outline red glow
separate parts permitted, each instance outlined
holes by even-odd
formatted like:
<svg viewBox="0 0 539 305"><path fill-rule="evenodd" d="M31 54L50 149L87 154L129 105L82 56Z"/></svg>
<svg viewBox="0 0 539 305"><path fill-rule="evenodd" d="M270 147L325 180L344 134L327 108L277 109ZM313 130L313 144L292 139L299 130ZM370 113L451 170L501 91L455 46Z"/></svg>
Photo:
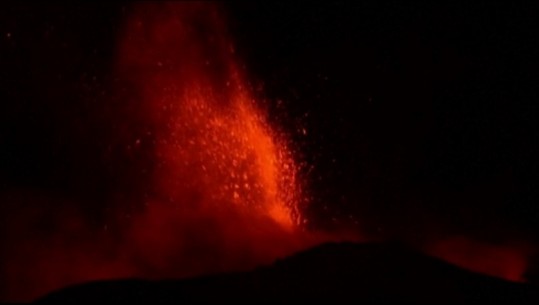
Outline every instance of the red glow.
<svg viewBox="0 0 539 305"><path fill-rule="evenodd" d="M301 206L304 202L297 163L285 137L272 127L252 94L234 55L234 49L228 38L220 9L215 3L189 2L149 3L136 4L130 12L120 36L115 70L119 80L118 91L129 91L127 105L110 123L119 126L117 135L112 136L114 147L132 137L127 147L129 151L143 150L152 157L149 167L140 169L151 173L140 207L133 213L122 210L123 203L112 208L113 219L124 219L129 215L129 221L109 224L113 233L96 232L76 212L54 211L57 227L42 236L21 237L4 256L6 284L2 289L2 298L6 300L30 300L54 289L91 280L127 277L159 278L176 277L250 268L307 247L321 239L301 230ZM35 219L23 213L15 219L26 219L29 227L19 227L19 232L36 232L31 227L45 218L44 213L36 213Z"/></svg>
<svg viewBox="0 0 539 305"><path fill-rule="evenodd" d="M448 262L472 271L497 277L512 281L524 281L523 276L526 270L528 263L529 248L524 245L496 245L475 241L465 238L452 238L446 240L437 242L431 245L427 251L433 255L445 260Z"/></svg>
<svg viewBox="0 0 539 305"><path fill-rule="evenodd" d="M113 190L109 200L109 222L104 226L92 223L61 194L44 194L27 190L15 195L0 194L3 206L10 214L1 218L2 233L9 231L6 249L1 250L0 301L29 301L56 289L92 280L135 277L155 279L184 277L225 271L250 269L329 239L318 232L306 232L302 226L306 220L301 213L307 202L299 165L290 142L270 120L258 97L252 92L227 31L224 16L216 2L141 2L129 8L124 25L119 32L114 70L117 100L99 102L107 104L104 124L114 126L110 141L111 150L129 162L111 166L118 180L136 180L142 189ZM427 252L467 269L515 281L521 281L527 263L527 252L516 246L492 246L465 239L454 239L432 244ZM15 208L20 200L32 202L39 209L25 210ZM357 240L357 235L338 232L341 240ZM125 172L146 174L129 176Z"/></svg>
<svg viewBox="0 0 539 305"><path fill-rule="evenodd" d="M120 44L118 69L139 91L153 130L156 160L153 175L153 192L156 196L148 200L146 213L136 217L131 235L135 243L140 245L141 255L152 262L159 262L159 270L170 270L173 265L180 274L216 271L244 267L272 259L298 248L297 241L290 241L301 221L299 209L302 196L297 174L297 166L284 138L269 125L241 74L234 57L234 49L227 37L219 9L216 5L204 3L175 3L147 3L137 7L128 22L126 32ZM186 253L194 255L187 268L183 267ZM210 255L197 266L196 256Z"/></svg>
<svg viewBox="0 0 539 305"><path fill-rule="evenodd" d="M271 128L256 103L240 73L234 58L233 48L226 36L218 7L204 3L141 4L128 22L126 34L120 45L119 70L127 75L143 97L142 103L155 129L156 168L154 172L156 193L175 203L181 209L190 196L197 196L197 209L206 208L210 210L233 208L248 213L265 214L283 226L290 227L301 222L298 207L301 196L296 174L297 166L284 139Z"/></svg>

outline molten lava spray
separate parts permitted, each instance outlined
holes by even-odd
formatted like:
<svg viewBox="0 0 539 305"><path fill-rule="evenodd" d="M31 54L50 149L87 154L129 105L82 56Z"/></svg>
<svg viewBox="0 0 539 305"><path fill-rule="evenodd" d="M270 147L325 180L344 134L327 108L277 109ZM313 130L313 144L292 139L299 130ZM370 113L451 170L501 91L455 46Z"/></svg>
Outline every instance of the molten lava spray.
<svg viewBox="0 0 539 305"><path fill-rule="evenodd" d="M146 3L135 8L120 44L118 62L119 73L140 97L140 109L151 134L155 153L150 195L145 212L134 221L133 235L135 243L151 251L141 254L152 262L160 262L163 270L170 270L173 265L182 273L198 273L250 266L286 253L297 246L297 242L289 239L296 234L302 221L300 210L303 197L297 174L298 168L284 136L271 127L252 94L235 60L234 48L228 38L218 5L198 2ZM197 265L196 259L201 256L211 256ZM187 252L192 254L188 261L184 258Z"/></svg>
<svg viewBox="0 0 539 305"><path fill-rule="evenodd" d="M110 132L103 140L108 148L100 161L110 174L109 197L95 206L106 206L102 223L78 207L83 199L59 193L24 190L12 194L0 193L1 206L0 225L6 247L0 251L0 301L27 301L69 285L95 280L132 277L145 278L184 277L233 270L249 269L326 240L327 236L303 230L306 196L299 166L287 137L273 125L246 81L246 74L236 57L219 4L202 2L141 2L128 8L124 27L120 30L114 69L114 98L104 99L94 105L100 114L93 122L100 127L105 124ZM460 241L438 245L429 251L452 262L483 272L518 280L525 264L523 259L511 251L485 248L483 256L498 252L502 256L490 256L488 261L470 254L474 247ZM496 265L501 261L506 262L503 269ZM64 129L72 127L68 121Z"/></svg>
<svg viewBox="0 0 539 305"><path fill-rule="evenodd" d="M302 197L296 176L298 168L284 138L271 128L248 88L234 60L234 48L227 39L219 12L218 7L204 3L142 4L127 25L127 30L119 51L119 70L136 89L141 97L141 108L147 116L155 150L154 179L154 194L174 207L184 211L197 210L203 213L220 214L220 210L231 210L251 215L265 215L283 227L290 228L301 221L298 208Z"/></svg>
<svg viewBox="0 0 539 305"><path fill-rule="evenodd" d="M285 136L273 127L245 80L245 73L239 66L218 4L199 2L148 2L136 4L129 9L125 26L120 32L115 68L117 97L105 107L111 129L109 141L111 171L119 181L137 181L112 191L107 223L98 230L79 212L69 212L61 206L50 214L39 210L12 218L23 219L28 223L15 222L13 226L19 233L19 239L11 242L12 247L4 254L2 300L29 300L59 288L91 280L127 277L158 278L179 277L250 268L289 254L320 241L319 237L303 232L301 210L305 203L298 166ZM51 228L35 237L36 225L45 220ZM48 200L57 200L53 195Z"/></svg>

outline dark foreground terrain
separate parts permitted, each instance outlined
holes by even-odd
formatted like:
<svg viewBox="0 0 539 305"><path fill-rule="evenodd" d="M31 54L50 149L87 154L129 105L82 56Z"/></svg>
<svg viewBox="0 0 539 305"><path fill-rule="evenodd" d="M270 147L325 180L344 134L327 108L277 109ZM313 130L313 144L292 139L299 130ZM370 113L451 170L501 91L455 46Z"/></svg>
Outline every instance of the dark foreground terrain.
<svg viewBox="0 0 539 305"><path fill-rule="evenodd" d="M138 303L173 302L178 304L199 303L283 303L306 302L355 303L386 302L453 303L464 303L485 301L495 303L530 303L539 304L539 289L535 286L513 283L465 271L436 259L419 254L396 245L339 243L322 245L279 261L270 266L257 269L251 272L229 274L185 280L152 281L134 280L96 282L67 288L53 293L37 301L39 303L55 303L59 302L82 303Z"/></svg>

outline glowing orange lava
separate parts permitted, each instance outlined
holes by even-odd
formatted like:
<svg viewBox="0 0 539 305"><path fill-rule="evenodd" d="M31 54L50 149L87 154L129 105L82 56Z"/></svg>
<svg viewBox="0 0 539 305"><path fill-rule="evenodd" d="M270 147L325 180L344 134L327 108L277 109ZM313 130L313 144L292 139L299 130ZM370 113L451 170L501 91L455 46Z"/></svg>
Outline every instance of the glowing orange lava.
<svg viewBox="0 0 539 305"><path fill-rule="evenodd" d="M130 235L138 246L138 255L158 267L157 278L173 266L178 271L169 273L175 276L244 268L272 260L297 250L313 242L301 230L302 217L300 212L304 197L298 175L298 167L285 137L272 127L244 78L244 73L238 65L233 46L228 37L219 4L200 2L173 2L169 3L143 3L133 8L120 44L117 72L125 79L139 98L137 108L143 115L153 137L154 161L151 192L144 212L135 217ZM149 250L145 250L145 245L152 245Z"/></svg>
<svg viewBox="0 0 539 305"><path fill-rule="evenodd" d="M124 27L120 28L112 85L118 94L109 100L103 100L105 120L97 122L110 126L106 164L120 187L112 190L107 202L107 223L97 227L85 218L83 213L69 211L61 206L52 211L53 219L45 213L20 213L11 227L16 229L19 239L11 243L12 247L4 252L6 272L2 273L8 284L0 289L0 300L30 300L56 289L92 280L133 277L142 278L174 278L233 270L248 269L310 246L320 239L301 230L303 197L297 165L285 136L272 127L245 80L228 36L219 3L201 2L140 2L128 7ZM43 222L56 224L38 237L34 237L35 227ZM36 205L47 201L48 195L36 195Z"/></svg>
<svg viewBox="0 0 539 305"><path fill-rule="evenodd" d="M294 213L298 191L295 179L295 165L289 153L273 134L268 125L247 96L237 95L226 109L214 109L219 100L206 89L202 89L197 92L189 92L183 97L177 97L177 102L181 104L170 127L170 135L162 138L158 141L157 150L160 155L156 175L159 191L167 195L179 204L183 204L186 194L198 192L197 202L208 205L209 209L232 208L248 213L262 213L268 215L281 225L291 228L296 222L298 217Z"/></svg>
<svg viewBox="0 0 539 305"><path fill-rule="evenodd" d="M145 3L135 9L120 50L120 68L135 76L130 79L135 82L143 95L142 101L157 128L155 132L157 164L155 172L156 193L183 208L195 195L198 208L217 209L236 209L244 213L260 213L266 215L283 226L290 228L301 221L297 207L301 196L296 175L297 167L283 137L274 132L256 103L240 73L234 58L234 50L227 38L218 5L206 3L174 3Z"/></svg>

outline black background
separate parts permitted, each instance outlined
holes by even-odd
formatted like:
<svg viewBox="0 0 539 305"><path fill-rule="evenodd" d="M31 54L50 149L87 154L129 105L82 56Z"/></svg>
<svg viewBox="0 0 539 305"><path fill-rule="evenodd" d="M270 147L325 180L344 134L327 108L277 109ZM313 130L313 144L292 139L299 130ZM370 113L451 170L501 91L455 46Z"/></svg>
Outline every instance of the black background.
<svg viewBox="0 0 539 305"><path fill-rule="evenodd" d="M445 234L463 234L491 241L500 241L525 238L535 243L539 237L538 181L539 109L537 102L538 60L537 9L530 7L489 3L430 5L394 4L351 1L334 1L322 3L254 2L223 3L228 13L232 35L254 84L263 86L264 95L271 101L282 100L284 107L271 113L293 137L304 159L315 168L308 178L313 199L308 213L315 227L356 226L365 233L390 238L418 241ZM113 166L104 161L114 129L103 105L112 99L114 77L111 71L116 38L124 17L127 3L21 3L8 1L0 4L0 179L2 192L42 190L75 199L90 217L100 214L113 191L134 186L124 180L130 168L129 158L117 158ZM297 131L305 127L307 137Z"/></svg>

